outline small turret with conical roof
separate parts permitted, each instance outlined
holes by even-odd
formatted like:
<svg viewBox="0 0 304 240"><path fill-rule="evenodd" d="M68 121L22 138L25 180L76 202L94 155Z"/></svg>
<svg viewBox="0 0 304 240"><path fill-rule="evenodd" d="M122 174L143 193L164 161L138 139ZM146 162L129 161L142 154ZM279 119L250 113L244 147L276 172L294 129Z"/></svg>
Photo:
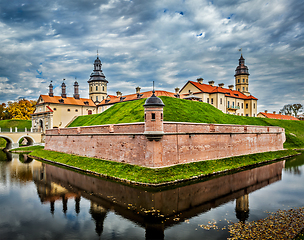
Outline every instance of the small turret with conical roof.
<svg viewBox="0 0 304 240"><path fill-rule="evenodd" d="M164 133L163 130L163 108L165 105L160 98L155 95L154 86L153 89L152 96L148 98L147 99L144 105L143 104L145 111L145 130L144 135L151 141L153 140L158 141L161 139Z"/></svg>

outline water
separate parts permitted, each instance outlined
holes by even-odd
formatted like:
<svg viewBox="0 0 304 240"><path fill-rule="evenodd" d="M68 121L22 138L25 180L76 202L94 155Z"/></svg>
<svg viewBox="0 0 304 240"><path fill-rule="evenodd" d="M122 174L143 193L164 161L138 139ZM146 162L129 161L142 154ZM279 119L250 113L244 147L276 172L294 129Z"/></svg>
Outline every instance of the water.
<svg viewBox="0 0 304 240"><path fill-rule="evenodd" d="M88 176L39 162L17 154L6 154L0 151L0 239L138 239L226 239L230 236L227 227L232 222L242 221L246 222L266 218L268 213L283 209L303 207L304 191L304 154L285 161L281 161L253 169L194 183L190 185L158 190L146 188L132 187L98 178ZM216 225L218 229L204 230L204 225L210 226L211 223Z"/></svg>

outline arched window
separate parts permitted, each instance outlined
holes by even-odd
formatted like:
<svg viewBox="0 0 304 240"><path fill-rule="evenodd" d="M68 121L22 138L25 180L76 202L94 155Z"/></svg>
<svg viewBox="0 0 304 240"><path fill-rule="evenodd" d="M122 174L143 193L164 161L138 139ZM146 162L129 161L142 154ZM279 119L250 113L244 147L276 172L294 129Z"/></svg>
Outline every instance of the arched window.
<svg viewBox="0 0 304 240"><path fill-rule="evenodd" d="M104 91L104 85L102 88L102 91Z"/></svg>
<svg viewBox="0 0 304 240"><path fill-rule="evenodd" d="M88 115L91 115L92 114L92 110L88 110Z"/></svg>
<svg viewBox="0 0 304 240"><path fill-rule="evenodd" d="M96 91L98 91L98 86L96 86Z"/></svg>

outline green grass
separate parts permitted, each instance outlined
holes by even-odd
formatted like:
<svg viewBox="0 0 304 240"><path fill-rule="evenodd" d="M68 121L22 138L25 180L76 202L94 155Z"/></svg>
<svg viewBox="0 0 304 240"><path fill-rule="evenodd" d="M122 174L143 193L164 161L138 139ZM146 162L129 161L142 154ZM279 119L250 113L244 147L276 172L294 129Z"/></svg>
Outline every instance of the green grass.
<svg viewBox="0 0 304 240"><path fill-rule="evenodd" d="M16 148L9 151L14 152L26 152L24 151L28 152L31 152L35 150L40 150L45 148L42 146L28 146L24 147Z"/></svg>
<svg viewBox="0 0 304 240"><path fill-rule="evenodd" d="M205 103L186 100L168 97L161 97L165 105L164 110L164 121L183 122L210 123L248 125L273 126L279 126L285 128L286 138L284 145L285 148L304 148L304 121L281 120L262 118L238 116L225 114L216 108L209 104ZM84 126L121 123L140 122L144 122L144 110L143 106L145 99L135 101L118 103L108 109L103 113L78 117L69 127Z"/></svg>
<svg viewBox="0 0 304 240"><path fill-rule="evenodd" d="M104 160L73 155L41 149L36 149L28 155L38 157L61 163L79 168L83 170L87 170L99 173L111 177L144 183L150 183L154 184L186 179L197 176L204 176L215 173L219 171L231 170L238 168L276 159L287 156L296 154L297 152L293 150L287 150L254 154L244 156L234 157L217 160L212 160L178 165L170 167L154 169L133 165Z"/></svg>
<svg viewBox="0 0 304 240"><path fill-rule="evenodd" d="M31 127L31 120L0 120L0 128L5 129L9 129L10 127L15 128L15 127L20 128L25 128L30 129Z"/></svg>

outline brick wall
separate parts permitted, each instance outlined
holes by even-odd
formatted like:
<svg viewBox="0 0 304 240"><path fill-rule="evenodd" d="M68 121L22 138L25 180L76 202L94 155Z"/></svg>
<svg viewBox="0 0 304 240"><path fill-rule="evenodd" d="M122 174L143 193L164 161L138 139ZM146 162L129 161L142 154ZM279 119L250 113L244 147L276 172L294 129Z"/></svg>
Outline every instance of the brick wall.
<svg viewBox="0 0 304 240"><path fill-rule="evenodd" d="M105 159L150 167L162 167L185 163L243 155L261 152L282 150L285 139L285 132L283 128L270 126L252 126L196 123L186 123L164 122L164 134L160 141L149 141L144 134L145 123L121 124L59 129L46 130L45 149L85 156Z"/></svg>

